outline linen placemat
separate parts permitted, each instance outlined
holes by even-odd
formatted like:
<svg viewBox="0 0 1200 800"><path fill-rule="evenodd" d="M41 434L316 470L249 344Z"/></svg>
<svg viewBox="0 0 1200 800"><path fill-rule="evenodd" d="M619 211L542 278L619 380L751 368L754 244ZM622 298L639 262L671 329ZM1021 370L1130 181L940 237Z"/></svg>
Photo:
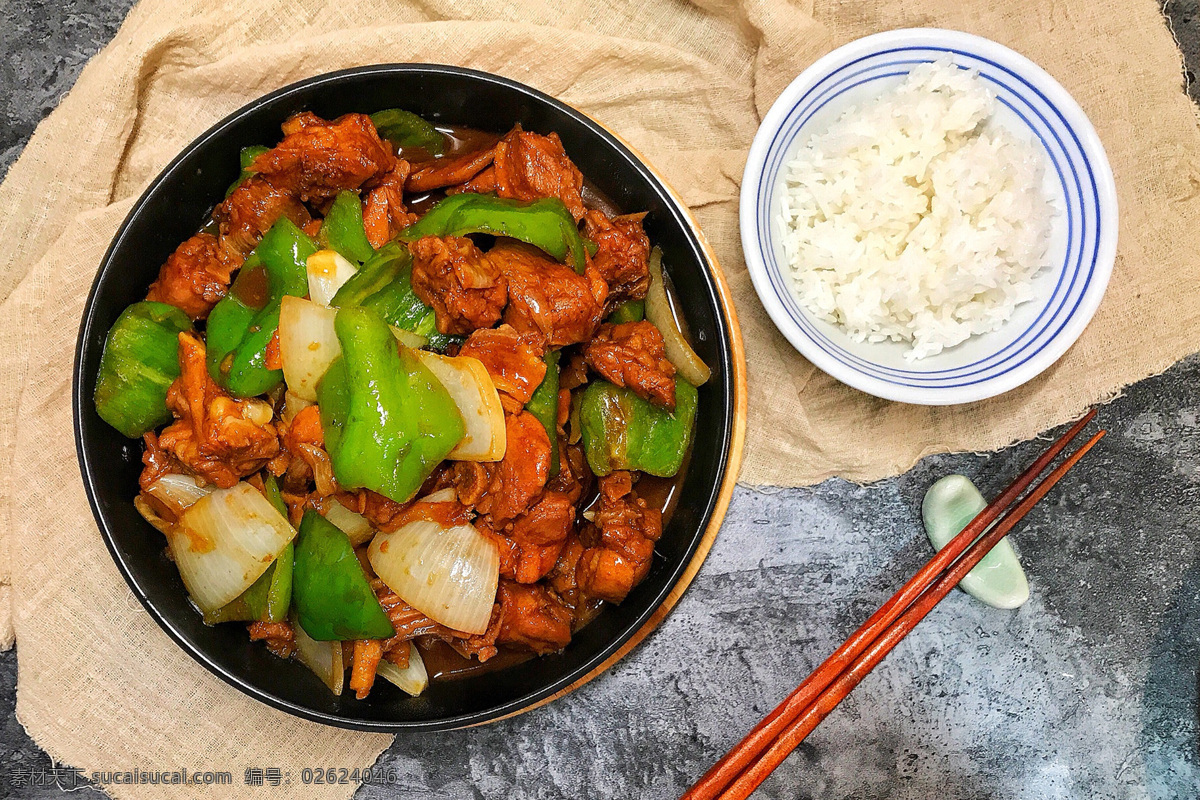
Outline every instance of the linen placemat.
<svg viewBox="0 0 1200 800"><path fill-rule="evenodd" d="M0 189L0 348L8 355L0 392L0 641L19 640L18 718L52 757L84 770L173 769L232 771L232 787L109 786L117 797L257 796L263 789L243 785L243 769L273 766L291 772L293 784L271 790L272 796L342 797L354 787L300 785L299 769L316 766L363 767L391 741L389 736L346 732L299 721L242 696L191 661L138 606L109 557L89 511L75 459L69 399L71 362L82 305L103 251L139 193L182 147L226 114L279 86L329 70L380 62L423 61L471 66L521 80L589 113L625 137L661 169L695 212L730 280L742 322L749 368L750 412L743 483L797 486L835 474L863 482L905 470L926 453L995 448L1034 435L1200 348L1197 211L1200 207L1200 132L1182 85L1181 59L1154 0L800 0L699 0L693 5L668 0L468 3L443 0L332 2L281 0L142 0L111 43L86 67L73 90L38 129ZM957 28L992 38L1035 59L1070 90L1095 123L1114 167L1121 206L1120 249L1107 297L1086 334L1052 370L1026 387L990 401L949 409L929 409L875 400L838 384L806 363L775 330L755 297L742 260L737 231L737 196L745 154L763 112L799 70L835 46L872 32L917 24Z"/></svg>

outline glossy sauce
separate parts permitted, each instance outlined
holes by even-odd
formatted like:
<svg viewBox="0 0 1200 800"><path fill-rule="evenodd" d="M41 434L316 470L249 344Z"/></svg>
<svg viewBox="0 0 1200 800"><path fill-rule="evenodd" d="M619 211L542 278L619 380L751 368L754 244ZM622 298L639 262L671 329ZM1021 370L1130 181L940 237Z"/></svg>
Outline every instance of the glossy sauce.
<svg viewBox="0 0 1200 800"><path fill-rule="evenodd" d="M270 297L270 283L268 274L265 268L260 263L240 271L230 290L235 297L251 309L260 309L265 307Z"/></svg>

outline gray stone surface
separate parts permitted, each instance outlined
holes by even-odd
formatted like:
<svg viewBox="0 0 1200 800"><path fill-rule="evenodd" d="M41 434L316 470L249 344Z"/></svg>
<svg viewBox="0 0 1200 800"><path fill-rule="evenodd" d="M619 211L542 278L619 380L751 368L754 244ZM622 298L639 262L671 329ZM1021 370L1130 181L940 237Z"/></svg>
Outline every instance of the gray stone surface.
<svg viewBox="0 0 1200 800"><path fill-rule="evenodd" d="M1195 798L1200 784L1196 666L1200 660L1200 548L1196 499L1200 492L1200 357L1136 386L1100 412L1110 434L1019 531L1016 541L1032 583L1032 601L1017 612L995 611L956 593L939 607L764 785L757 796L767 798ZM671 618L631 656L575 694L516 719L469 731L400 737L379 761L400 775L399 786L360 788L359 798L665 798L675 796L739 738L930 555L919 522L919 498L935 478L962 471L992 495L1036 453L1037 445L1025 444L997 454L930 457L906 475L865 489L835 480L804 490L738 491L720 538L700 575ZM76 3L0 0L0 172L12 162L35 126L71 85L83 63L113 35L129 0ZM63 794L55 788L15 789L8 778L15 768L49 769L51 761L26 735L13 716L16 654L0 653L0 796L44 798ZM1200 58L1200 25L1195 2L1171 2L1167 8L1190 65ZM85 787L76 796L104 796Z"/></svg>

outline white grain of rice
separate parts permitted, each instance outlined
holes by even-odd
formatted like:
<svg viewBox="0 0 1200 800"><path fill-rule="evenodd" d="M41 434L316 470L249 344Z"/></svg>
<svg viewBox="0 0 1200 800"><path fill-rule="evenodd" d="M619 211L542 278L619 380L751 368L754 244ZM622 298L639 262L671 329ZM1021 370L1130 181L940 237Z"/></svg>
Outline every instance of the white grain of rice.
<svg viewBox="0 0 1200 800"><path fill-rule="evenodd" d="M909 361L919 359L1001 326L1019 304L1033 298L1032 279L1043 267L1054 206L1042 189L1043 159L1033 145L990 121L997 101L976 73L958 68L948 60L917 66L897 89L841 116L826 132L815 135L787 166L782 191L783 244L798 301L815 315L843 327L855 341L904 341L912 345L904 354Z"/></svg>

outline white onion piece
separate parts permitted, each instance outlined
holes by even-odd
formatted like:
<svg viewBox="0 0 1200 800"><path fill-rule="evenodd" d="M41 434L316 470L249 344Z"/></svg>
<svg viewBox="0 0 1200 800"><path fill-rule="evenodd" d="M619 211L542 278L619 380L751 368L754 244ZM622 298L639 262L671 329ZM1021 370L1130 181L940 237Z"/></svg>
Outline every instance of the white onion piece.
<svg viewBox="0 0 1200 800"><path fill-rule="evenodd" d="M695 387L707 382L711 376L711 370L696 354L687 341L676 318L669 299L661 263L661 250L655 246L649 260L649 286L645 304L645 318L653 324L663 336L666 357L676 368L681 376Z"/></svg>
<svg viewBox="0 0 1200 800"><path fill-rule="evenodd" d="M320 250L307 258L307 274L310 300L322 306L329 306L337 292L357 271L357 267L334 250Z"/></svg>
<svg viewBox="0 0 1200 800"><path fill-rule="evenodd" d="M418 696L427 688L429 681L426 669L417 647L411 641L406 643L409 648L408 666L404 669L385 659L381 659L376 667L377 674L397 686L409 695Z"/></svg>
<svg viewBox="0 0 1200 800"><path fill-rule="evenodd" d="M390 324L390 328L395 338L403 345L411 349L419 349L428 344L428 339L425 337Z"/></svg>
<svg viewBox="0 0 1200 800"><path fill-rule="evenodd" d="M417 501L419 502L432 503L454 502L457 498L456 490L452 487L448 487L443 489L433 492Z"/></svg>
<svg viewBox="0 0 1200 800"><path fill-rule="evenodd" d="M315 641L306 633L293 616L290 621L293 629L298 659L324 682L335 695L341 695L345 678L345 664L343 658L343 650L341 641Z"/></svg>
<svg viewBox="0 0 1200 800"><path fill-rule="evenodd" d="M334 325L337 310L300 298L284 296L280 307L279 338L280 356L285 380L290 393L303 400L316 401L316 385L329 366L341 353L341 345L337 338Z"/></svg>
<svg viewBox="0 0 1200 800"><path fill-rule="evenodd" d="M418 350L414 353L444 386L457 406L465 425L465 436L447 456L451 460L486 462L502 460L506 450L506 432L503 409L496 389L487 370L478 359L467 357L446 357L431 352Z"/></svg>
<svg viewBox="0 0 1200 800"><path fill-rule="evenodd" d="M192 504L167 533L170 550L189 594L203 613L211 613L239 596L266 570L297 532L271 504L261 492L244 481L228 489L218 489Z"/></svg>
<svg viewBox="0 0 1200 800"><path fill-rule="evenodd" d="M347 508L336 499L332 499L326 504L325 515L326 519L345 533L354 547L358 547L371 539L374 534L374 530L368 520L363 516Z"/></svg>
<svg viewBox="0 0 1200 800"><path fill-rule="evenodd" d="M284 407L281 417L283 421L289 425L294 419L304 408L315 405L314 401L307 400L298 396L293 392L289 391L284 394Z"/></svg>
<svg viewBox="0 0 1200 800"><path fill-rule="evenodd" d="M173 511L177 518L186 509L202 498L214 491L215 487L201 484L192 476L171 473L164 475L146 488L145 492Z"/></svg>
<svg viewBox="0 0 1200 800"><path fill-rule="evenodd" d="M429 520L415 520L394 532L377 534L368 550L368 558L377 575L403 600L435 621L455 630L473 634L484 633L489 623L498 583L499 553L496 544L468 524L446 529Z"/></svg>

